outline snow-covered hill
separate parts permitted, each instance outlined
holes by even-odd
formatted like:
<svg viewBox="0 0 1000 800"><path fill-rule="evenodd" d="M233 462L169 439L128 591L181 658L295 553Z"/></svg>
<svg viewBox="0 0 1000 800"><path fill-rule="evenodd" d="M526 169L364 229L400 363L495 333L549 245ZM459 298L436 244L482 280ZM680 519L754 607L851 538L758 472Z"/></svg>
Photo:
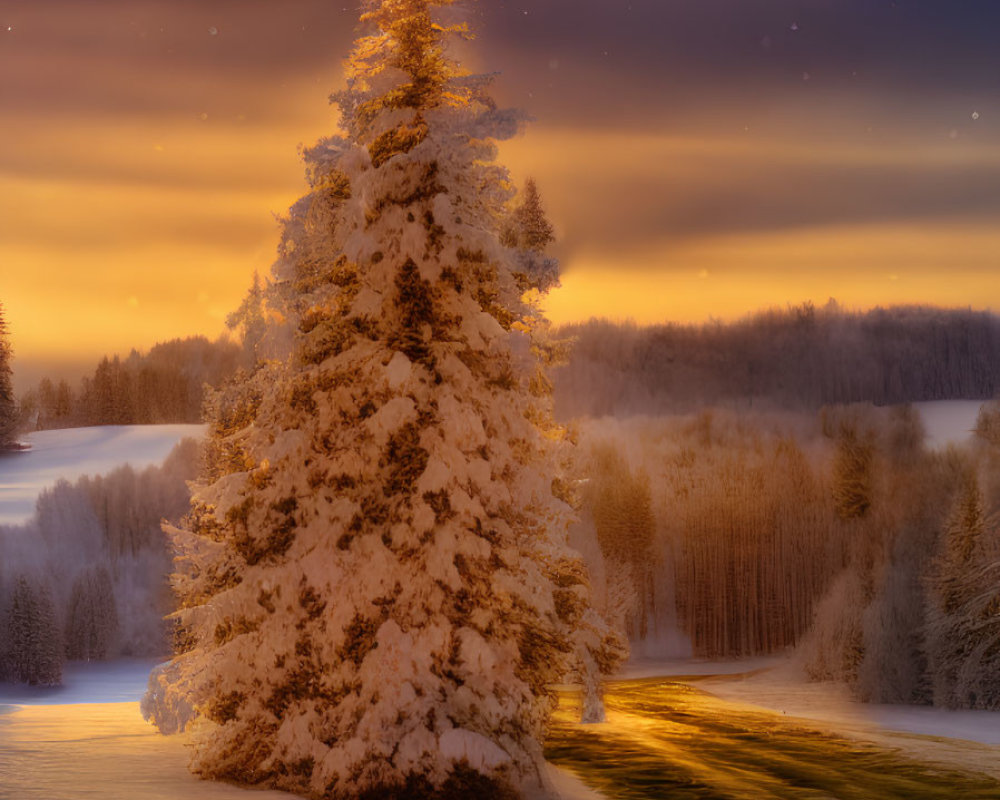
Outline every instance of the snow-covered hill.
<svg viewBox="0 0 1000 800"><path fill-rule="evenodd" d="M34 432L22 438L32 446L31 451L0 454L0 524L19 524L29 519L33 513L38 495L62 478L72 482L84 474L95 475L104 474L126 463L138 468L161 463L180 440L186 437L200 438L205 433L205 425L151 425L147 426L106 426Z"/></svg>
<svg viewBox="0 0 1000 800"><path fill-rule="evenodd" d="M931 402L917 403L913 405L920 414L926 429L928 446L937 448L952 444L960 444L968 440L973 434L979 412L983 402L978 400L951 400Z"/></svg>
<svg viewBox="0 0 1000 800"><path fill-rule="evenodd" d="M0 798L68 800L99 794L105 800L236 800L277 800L296 797L285 792L247 790L223 783L202 781L187 770L190 735L163 736L141 718L138 702L145 690L153 660L130 659L114 662L74 663L66 667L63 687L52 688L0 685ZM571 773L550 765L550 779L557 795L551 800L608 800L587 787Z"/></svg>

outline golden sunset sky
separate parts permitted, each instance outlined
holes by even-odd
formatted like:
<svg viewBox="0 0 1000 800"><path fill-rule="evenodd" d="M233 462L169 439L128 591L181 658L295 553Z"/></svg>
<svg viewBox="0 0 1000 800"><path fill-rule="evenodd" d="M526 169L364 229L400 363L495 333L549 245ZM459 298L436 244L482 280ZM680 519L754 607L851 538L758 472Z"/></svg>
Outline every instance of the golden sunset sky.
<svg viewBox="0 0 1000 800"><path fill-rule="evenodd" d="M603 316L649 322L730 319L762 307L834 298L847 307L913 302L1000 309L1000 92L999 3L982 0L954 4L921 0L540 0L518 3L478 0L466 13L480 37L464 59L474 70L498 71L497 99L530 112L537 121L500 151L517 182L534 175L559 235L564 285L547 300L550 317L558 323ZM14 0L0 7L0 292L16 353L15 380L22 389L44 374L76 376L107 355L190 334L218 335L256 270L266 276L278 241L276 219L305 189L297 149L336 129L336 117L326 97L341 84L341 63L356 32L357 8L316 0L45 0Z"/></svg>

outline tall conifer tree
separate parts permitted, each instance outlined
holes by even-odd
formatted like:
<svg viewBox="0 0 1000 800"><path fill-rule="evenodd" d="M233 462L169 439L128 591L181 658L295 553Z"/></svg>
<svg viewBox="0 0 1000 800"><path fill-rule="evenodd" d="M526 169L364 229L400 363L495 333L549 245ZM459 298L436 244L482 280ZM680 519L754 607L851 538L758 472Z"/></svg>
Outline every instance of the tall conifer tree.
<svg viewBox="0 0 1000 800"><path fill-rule="evenodd" d="M144 709L166 731L182 727L187 704L200 714L193 769L207 777L276 786L322 798L516 797L541 784L541 744L552 702L548 687L581 663L612 667L617 651L589 608L585 569L565 542L569 507L556 497L555 464L561 433L551 422L548 396L535 370L550 354L515 250L501 245L498 232L512 193L506 171L494 163L495 143L517 131L518 115L498 109L488 93L489 78L464 74L445 51L448 38L468 36L465 27L441 21L450 0L368 0L362 17L375 31L359 40L348 62L348 88L336 96L345 135L327 138L305 152L310 191L290 210L266 303L295 335L288 361L261 363L251 377L214 398L208 471L183 530L172 531L180 554L177 658L152 678Z"/></svg>
<svg viewBox="0 0 1000 800"><path fill-rule="evenodd" d="M104 660L111 652L119 625L112 580L107 569L102 565L83 570L75 579L66 614L66 628L65 641L67 658L71 660Z"/></svg>
<svg viewBox="0 0 1000 800"><path fill-rule="evenodd" d="M18 577L15 583L6 617L7 674L13 681L42 686L56 686L62 682L62 638L56 622L54 605L48 585L36 585L23 575Z"/></svg>
<svg viewBox="0 0 1000 800"><path fill-rule="evenodd" d="M927 652L935 705L956 708L961 707L1000 710L1000 563L993 545L996 535L996 519L987 519L984 510L984 500L976 474L970 470L964 478L945 529L928 583Z"/></svg>
<svg viewBox="0 0 1000 800"><path fill-rule="evenodd" d="M0 305L0 448L13 444L17 432L18 422L17 405L15 400L11 377L12 373L10 362L12 352L7 336L7 330L2 303Z"/></svg>

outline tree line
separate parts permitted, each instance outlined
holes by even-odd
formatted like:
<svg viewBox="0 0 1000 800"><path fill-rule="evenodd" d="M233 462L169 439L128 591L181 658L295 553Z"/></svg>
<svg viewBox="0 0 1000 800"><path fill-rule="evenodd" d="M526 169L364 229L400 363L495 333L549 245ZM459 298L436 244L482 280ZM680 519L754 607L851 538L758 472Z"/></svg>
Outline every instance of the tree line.
<svg viewBox="0 0 1000 800"><path fill-rule="evenodd" d="M989 399L1000 391L1000 317L987 312L923 307L878 308L867 312L844 311L832 301L820 309L808 304L783 310L768 310L731 324L637 326L600 320L562 327L556 334L573 342L568 360L553 371L557 417L684 413L711 406L815 409L824 405L869 402L880 405L948 399ZM44 379L15 402L10 383L10 348L4 335L0 308L0 445L12 439L17 426L31 430L107 424L191 423L201 421L204 386L219 387L242 366L253 366L266 327L261 286L257 285L227 322L243 343L194 337L157 344L146 354L106 357L74 388L67 380ZM530 216L517 235L532 241L550 235L543 218ZM550 262L525 266L538 280L549 281Z"/></svg>
<svg viewBox="0 0 1000 800"><path fill-rule="evenodd" d="M878 308L864 312L846 311L832 301L819 309L811 304L761 312L734 323L670 324L648 327L597 320L563 327L559 333L574 340L569 361L553 373L558 417L683 413L710 406L800 408L816 409L827 404L871 403L881 405L949 399L990 399L1000 390L1000 317L988 312L913 306Z"/></svg>
<svg viewBox="0 0 1000 800"><path fill-rule="evenodd" d="M244 350L241 346L225 339L215 341L199 336L157 344L145 355L134 350L124 360L117 356L102 358L91 375L84 378L75 389L67 381L45 378L20 398L20 416L24 429L37 430L99 425L197 423L201 421L205 386L218 386L233 375L242 363Z"/></svg>

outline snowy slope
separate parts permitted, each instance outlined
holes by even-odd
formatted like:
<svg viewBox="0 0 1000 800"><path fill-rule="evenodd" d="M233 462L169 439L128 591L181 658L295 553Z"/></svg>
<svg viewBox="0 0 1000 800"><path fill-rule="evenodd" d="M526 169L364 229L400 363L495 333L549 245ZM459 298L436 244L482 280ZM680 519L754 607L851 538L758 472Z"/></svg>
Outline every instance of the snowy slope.
<svg viewBox="0 0 1000 800"><path fill-rule="evenodd" d="M58 705L138 702L146 690L149 674L153 667L164 659L120 659L114 661L70 662L63 668L63 685L56 687L41 687L0 682L0 714L5 705Z"/></svg>
<svg viewBox="0 0 1000 800"><path fill-rule="evenodd" d="M148 426L106 426L35 432L21 439L33 445L29 452L0 454L0 524L20 524L32 517L37 496L60 479L72 481L85 474L102 475L126 463L138 468L161 463L178 441L186 437L200 438L205 433L205 425L152 425Z"/></svg>
<svg viewBox="0 0 1000 800"><path fill-rule="evenodd" d="M100 793L103 800L157 800L181 797L192 800L223 800L248 796L260 800L294 797L278 791L253 792L218 783L200 781L187 771L186 736L162 736L141 719L137 703L145 692L153 660L136 659L94 663L74 662L66 666L63 687L41 688L0 683L0 774L16 776L11 784L0 785L0 798L5 798L4 789L18 792L10 797L52 800L74 800L84 792ZM588 788L572 773L549 764L549 778L559 800L606 800L604 796ZM38 737L45 736L46 748L40 749L37 745ZM63 770L51 770L51 763L63 763Z"/></svg>
<svg viewBox="0 0 1000 800"><path fill-rule="evenodd" d="M951 444L960 444L970 439L983 401L951 400L947 401L926 402L914 404L914 408L919 412L925 426L927 434L926 442L929 447L938 448Z"/></svg>
<svg viewBox="0 0 1000 800"><path fill-rule="evenodd" d="M186 735L163 736L142 720L137 702L62 706L0 707L0 798L15 800L74 800L89 797L114 800L279 800L296 796L282 792L245 789L224 783L202 781L188 771L189 739ZM571 773L550 766L550 780L559 800L608 800L587 787Z"/></svg>
<svg viewBox="0 0 1000 800"><path fill-rule="evenodd" d="M774 669L745 676L735 676L703 683L701 687L724 699L746 703L770 709L787 715L828 722L837 725L863 729L895 731L919 735L956 739L988 745L1000 745L1000 713L980 710L951 710L926 706L871 704L858 702L851 697L847 687L840 684L808 682L791 664L782 664Z"/></svg>
<svg viewBox="0 0 1000 800"><path fill-rule="evenodd" d="M622 677L626 679L705 676L710 680L697 681L695 685L724 699L769 709L786 715L830 723L837 727L874 731L880 730L954 739L994 746L1000 745L1000 712L972 710L951 710L930 707L860 703L851 697L847 687L839 684L809 682L798 665L792 660L782 657L762 657L738 661L718 662L698 661L641 662L628 665Z"/></svg>
<svg viewBox="0 0 1000 800"><path fill-rule="evenodd" d="M278 792L250 792L226 784L202 782L187 770L188 754L186 737L163 737L142 720L137 702L62 706L46 705L19 708L0 717L0 798L15 800L78 800L83 797L105 800L227 800L239 798L258 800L277 800L294 796Z"/></svg>
<svg viewBox="0 0 1000 800"><path fill-rule="evenodd" d="M141 718L137 702L145 691L152 660L123 660L114 662L87 663L75 662L66 666L63 687L48 689L0 684L0 799L74 800L93 796L108 800L225 800L243 797L264 800L295 797L283 792L246 790L222 783L201 781L188 771L188 735L163 736ZM571 773L550 766L550 778L559 800L607 800L587 787Z"/></svg>

